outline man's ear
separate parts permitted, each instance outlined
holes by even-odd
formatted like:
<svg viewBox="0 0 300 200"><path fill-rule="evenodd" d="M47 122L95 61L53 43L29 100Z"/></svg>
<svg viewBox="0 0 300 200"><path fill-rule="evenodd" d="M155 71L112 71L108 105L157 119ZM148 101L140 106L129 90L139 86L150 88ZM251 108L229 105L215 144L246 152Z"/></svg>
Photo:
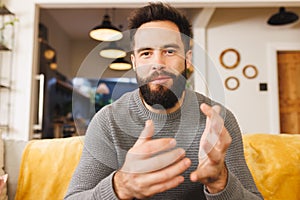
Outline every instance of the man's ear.
<svg viewBox="0 0 300 200"><path fill-rule="evenodd" d="M131 54L131 60L132 66L134 71L136 71L136 66L135 65L136 61L135 63L135 58L133 54Z"/></svg>
<svg viewBox="0 0 300 200"><path fill-rule="evenodd" d="M191 65L192 61L192 50L188 50L186 53L186 60L188 63L187 64Z"/></svg>
<svg viewBox="0 0 300 200"><path fill-rule="evenodd" d="M186 59L186 64L187 68L193 67L192 66L192 50L188 50L186 53L186 57L185 61Z"/></svg>

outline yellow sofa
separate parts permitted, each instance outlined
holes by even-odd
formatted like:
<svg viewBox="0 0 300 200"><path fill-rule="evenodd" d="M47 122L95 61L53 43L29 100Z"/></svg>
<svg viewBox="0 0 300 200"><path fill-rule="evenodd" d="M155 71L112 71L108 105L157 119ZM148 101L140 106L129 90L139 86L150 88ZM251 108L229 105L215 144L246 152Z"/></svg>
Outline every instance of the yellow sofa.
<svg viewBox="0 0 300 200"><path fill-rule="evenodd" d="M243 136L246 161L258 188L264 197L265 200L300 200L300 134L296 135L282 134L278 135L262 134L252 134Z"/></svg>
<svg viewBox="0 0 300 200"><path fill-rule="evenodd" d="M71 177L79 160L83 146L84 137L73 137L71 138L40 140L35 140L31 141L26 145L21 162L16 195L14 200L34 200L63 199ZM245 154L246 160L255 180L257 186L266 200L295 200L300 199L300 135L292 135L250 134L243 135Z"/></svg>

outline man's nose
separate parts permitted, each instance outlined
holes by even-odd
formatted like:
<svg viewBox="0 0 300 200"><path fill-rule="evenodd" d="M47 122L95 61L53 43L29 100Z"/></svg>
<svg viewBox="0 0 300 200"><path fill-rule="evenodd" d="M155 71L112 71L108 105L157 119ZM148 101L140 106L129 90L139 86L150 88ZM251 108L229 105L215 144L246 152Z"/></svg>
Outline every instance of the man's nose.
<svg viewBox="0 0 300 200"><path fill-rule="evenodd" d="M161 51L157 51L154 53L153 68L154 69L159 70L163 70L161 69L165 68L165 59Z"/></svg>

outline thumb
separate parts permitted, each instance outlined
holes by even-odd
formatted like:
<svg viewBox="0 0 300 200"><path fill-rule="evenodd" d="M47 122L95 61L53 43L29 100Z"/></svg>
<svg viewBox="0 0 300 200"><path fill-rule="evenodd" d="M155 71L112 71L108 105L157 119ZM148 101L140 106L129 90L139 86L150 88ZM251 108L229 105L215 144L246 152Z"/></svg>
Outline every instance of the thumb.
<svg viewBox="0 0 300 200"><path fill-rule="evenodd" d="M147 140L151 139L154 134L154 125L152 120L147 120L145 124L145 127L141 133L139 137L134 146L141 144Z"/></svg>
<svg viewBox="0 0 300 200"><path fill-rule="evenodd" d="M190 179L192 182L196 182L200 180L199 179L198 174L196 169L195 171L193 171L190 175Z"/></svg>

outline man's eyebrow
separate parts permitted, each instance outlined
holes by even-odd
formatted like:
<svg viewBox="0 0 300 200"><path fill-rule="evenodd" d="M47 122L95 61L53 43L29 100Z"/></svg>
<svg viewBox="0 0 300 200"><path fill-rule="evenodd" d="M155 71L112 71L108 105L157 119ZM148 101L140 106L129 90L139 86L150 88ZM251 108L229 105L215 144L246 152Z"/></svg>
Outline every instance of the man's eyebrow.
<svg viewBox="0 0 300 200"><path fill-rule="evenodd" d="M181 47L179 45L174 43L175 44L167 44L160 48L160 49L169 48L173 48L178 49ZM152 50L156 48L148 47L141 47L143 48L136 49L137 53L139 53L143 51Z"/></svg>
<svg viewBox="0 0 300 200"><path fill-rule="evenodd" d="M179 45L174 43L175 44L168 44L163 46L163 48L173 48L178 49L181 47Z"/></svg>
<svg viewBox="0 0 300 200"><path fill-rule="evenodd" d="M143 51L152 50L155 48L145 47L143 48L136 49L137 53L139 53Z"/></svg>

